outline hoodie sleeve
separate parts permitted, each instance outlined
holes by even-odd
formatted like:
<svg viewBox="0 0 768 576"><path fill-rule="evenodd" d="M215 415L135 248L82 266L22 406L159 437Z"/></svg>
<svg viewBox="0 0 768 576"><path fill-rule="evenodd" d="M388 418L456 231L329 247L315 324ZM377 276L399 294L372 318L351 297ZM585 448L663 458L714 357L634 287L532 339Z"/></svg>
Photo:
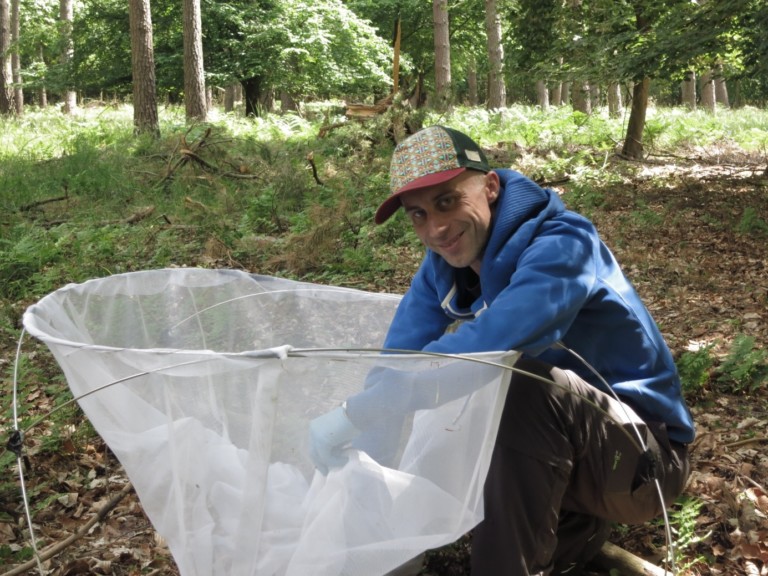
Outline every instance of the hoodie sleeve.
<svg viewBox="0 0 768 576"><path fill-rule="evenodd" d="M389 349L421 351L426 345L440 337L452 321L445 313L441 306L428 259L424 259L413 279L411 285L399 305L384 343L384 348Z"/></svg>
<svg viewBox="0 0 768 576"><path fill-rule="evenodd" d="M588 229L560 220L550 220L521 254L514 269L505 269L503 249L499 257L490 263L490 271L483 270L483 295L487 300L491 298L482 314L472 321L463 323L454 333L442 335L423 347L426 351L444 353L467 353L489 351L516 350L536 356L563 337L590 297L597 278L596 241ZM499 286L496 297L489 296L486 284Z"/></svg>

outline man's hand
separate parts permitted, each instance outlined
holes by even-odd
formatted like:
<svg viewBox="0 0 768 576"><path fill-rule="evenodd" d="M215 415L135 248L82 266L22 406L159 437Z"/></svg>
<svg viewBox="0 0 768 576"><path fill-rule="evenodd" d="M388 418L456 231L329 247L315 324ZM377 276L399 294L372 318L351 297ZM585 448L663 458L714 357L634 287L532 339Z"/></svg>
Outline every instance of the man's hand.
<svg viewBox="0 0 768 576"><path fill-rule="evenodd" d="M347 459L342 452L345 448L360 432L349 419L343 406L339 407L311 421L309 426L310 438L310 455L317 469L323 474L327 474L329 468L343 466Z"/></svg>

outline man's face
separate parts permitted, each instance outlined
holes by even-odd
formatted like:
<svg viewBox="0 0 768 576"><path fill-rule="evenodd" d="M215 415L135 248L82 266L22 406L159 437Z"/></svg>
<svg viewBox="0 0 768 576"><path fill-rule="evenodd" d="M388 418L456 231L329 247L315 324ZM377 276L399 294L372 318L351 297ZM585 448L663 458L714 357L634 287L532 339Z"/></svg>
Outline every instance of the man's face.
<svg viewBox="0 0 768 576"><path fill-rule="evenodd" d="M403 208L411 220L416 233L425 246L440 255L453 267L460 268L470 266L479 274L483 251L489 237L492 214L492 206L498 197L499 191L499 179L495 172L484 173L468 170L450 181L431 187L404 193L401 198Z"/></svg>

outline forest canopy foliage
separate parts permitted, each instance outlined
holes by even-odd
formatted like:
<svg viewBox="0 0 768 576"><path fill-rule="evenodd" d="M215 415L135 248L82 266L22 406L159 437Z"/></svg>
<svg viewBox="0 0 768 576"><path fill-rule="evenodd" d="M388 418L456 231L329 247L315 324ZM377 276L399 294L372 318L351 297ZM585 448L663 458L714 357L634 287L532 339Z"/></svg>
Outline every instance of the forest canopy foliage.
<svg viewBox="0 0 768 576"><path fill-rule="evenodd" d="M731 83L736 103L764 104L768 90L768 6L760 0L735 0L706 2L645 0L639 1L585 0L574 2L503 0L498 2L503 34L505 79L512 101L533 102L535 80L554 82L587 79L593 83L630 82L646 75L654 78L654 96L665 104L679 103L679 83L690 70L701 74L713 69ZM296 102L329 97L359 100L380 98L391 90L394 30L399 18L402 31L401 73L405 89L412 91L419 80L432 87L435 52L431 3L420 0L209 0L202 2L203 49L207 84L220 87L258 76L265 91L289 93ZM58 3L44 0L20 0L20 34L17 47L27 102L43 87L54 94L74 85L82 98L128 97L132 88L127 6L121 0L74 0L72 60L63 60ZM451 31L453 92L457 103L467 98L471 73L484 78L489 69L483 1L467 0L448 4ZM172 102L183 97L182 3L165 0L151 0L158 92ZM482 100L486 84L480 80L478 87Z"/></svg>

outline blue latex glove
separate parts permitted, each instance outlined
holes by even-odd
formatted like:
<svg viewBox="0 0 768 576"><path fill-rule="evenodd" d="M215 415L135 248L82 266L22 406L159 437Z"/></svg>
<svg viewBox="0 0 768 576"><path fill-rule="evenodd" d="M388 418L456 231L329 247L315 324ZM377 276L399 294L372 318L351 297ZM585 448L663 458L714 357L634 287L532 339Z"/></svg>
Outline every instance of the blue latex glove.
<svg viewBox="0 0 768 576"><path fill-rule="evenodd" d="M343 452L348 445L360 432L348 418L344 407L342 406L312 420L309 425L310 441L310 455L317 469L323 474L327 474L329 467L341 467L346 463L347 459Z"/></svg>

